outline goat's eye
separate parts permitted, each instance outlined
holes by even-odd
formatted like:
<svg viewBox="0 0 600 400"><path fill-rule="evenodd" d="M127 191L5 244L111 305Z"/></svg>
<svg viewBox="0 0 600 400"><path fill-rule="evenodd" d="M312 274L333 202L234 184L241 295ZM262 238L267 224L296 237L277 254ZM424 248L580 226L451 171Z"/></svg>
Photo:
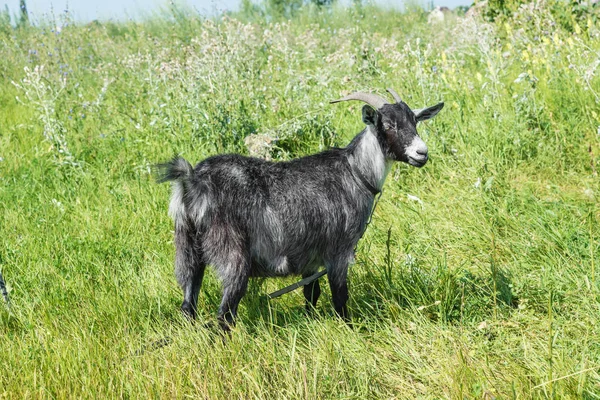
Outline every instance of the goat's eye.
<svg viewBox="0 0 600 400"><path fill-rule="evenodd" d="M392 125L387 123L385 123L384 122L383 127L386 130L390 130L392 129Z"/></svg>

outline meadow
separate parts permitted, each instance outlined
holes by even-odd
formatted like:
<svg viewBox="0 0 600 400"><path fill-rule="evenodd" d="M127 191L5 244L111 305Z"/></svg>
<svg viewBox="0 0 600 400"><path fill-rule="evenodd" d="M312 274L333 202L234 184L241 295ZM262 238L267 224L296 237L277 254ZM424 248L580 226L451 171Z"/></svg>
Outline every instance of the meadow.
<svg viewBox="0 0 600 400"><path fill-rule="evenodd" d="M176 5L142 21L75 23L66 13L32 26L0 26L0 267L11 301L10 309L0 300L0 397L5 398L436 398L600 398L600 202L600 77L600 31L596 13L573 12L565 2L537 1L497 18L452 16L432 27L424 10L414 6L402 12L356 3L350 8L303 6L290 19L262 13L258 9L206 19ZM348 143L363 127L359 102L330 105L329 101L357 90L386 94L386 87L394 88L413 109L445 101L439 116L418 126L431 160L420 170L401 163L394 166L350 272L350 305L354 330L334 316L326 284L314 318L305 316L301 289L271 302L264 296L296 279L253 280L241 304L239 323L225 344L216 331L188 323L179 312L182 296L173 274L173 225L167 214L170 186L155 183L152 166L178 154L195 163L213 154L233 152L286 160ZM213 272L208 270L199 299L200 321L214 321L220 298L220 285Z"/></svg>

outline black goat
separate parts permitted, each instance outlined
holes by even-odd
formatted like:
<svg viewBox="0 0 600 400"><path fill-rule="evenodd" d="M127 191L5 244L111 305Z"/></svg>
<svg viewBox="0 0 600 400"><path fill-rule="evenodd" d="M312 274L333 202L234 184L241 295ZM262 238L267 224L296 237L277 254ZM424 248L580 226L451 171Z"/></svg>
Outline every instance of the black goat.
<svg viewBox="0 0 600 400"><path fill-rule="evenodd" d="M223 294L218 313L219 323L227 331L234 323L239 302L245 294L249 278L253 276L263 277L296 275L309 276L316 272L320 265L325 265L336 311L345 321L349 319L346 303L348 299L347 274L349 263L353 261L355 247L365 229L375 196L380 191L393 161L402 161L421 168L428 161L428 148L415 131L417 122L431 118L442 109L443 103L413 112L392 89L388 89L396 101L393 105L377 95L358 92L335 101L360 100L367 103L362 110L362 118L367 127L353 139L346 148L335 148L313 155L285 162L273 162L232 154L209 157L193 168L184 158L177 157L168 163L160 165L159 182L173 181L173 192L169 210L175 224L175 242L176 248L175 275L185 295L181 310L191 318L195 318L197 300L206 265L211 263L223 283ZM318 280L303 287L308 310L315 306L320 293Z"/></svg>

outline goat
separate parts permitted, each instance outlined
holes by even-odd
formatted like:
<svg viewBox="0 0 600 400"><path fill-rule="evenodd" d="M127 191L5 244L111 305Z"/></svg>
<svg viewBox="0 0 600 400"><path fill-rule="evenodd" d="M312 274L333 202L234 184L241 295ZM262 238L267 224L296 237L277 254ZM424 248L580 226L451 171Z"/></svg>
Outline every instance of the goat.
<svg viewBox="0 0 600 400"><path fill-rule="evenodd" d="M413 112L394 90L388 89L396 101L392 104L379 95L358 92L331 102L358 100L368 103L362 107L362 120L367 126L344 148L333 148L320 153L284 162L274 162L233 154L212 156L197 164L195 168L180 156L159 166L158 182L173 181L173 188L169 211L175 226L175 275L184 295L181 311L191 319L195 319L197 301L206 265L213 265L223 285L222 298L218 312L219 325L226 332L234 326L239 302L245 294L249 278L297 275L307 277L315 273L321 265L325 265L336 313L349 323L347 274L349 265L354 260L354 250L365 229L376 194L380 192L393 161L401 161L420 168L428 161L428 149L417 133L416 122L433 118L443 107L443 103ZM314 308L320 295L319 284L317 280L303 287L308 312Z"/></svg>

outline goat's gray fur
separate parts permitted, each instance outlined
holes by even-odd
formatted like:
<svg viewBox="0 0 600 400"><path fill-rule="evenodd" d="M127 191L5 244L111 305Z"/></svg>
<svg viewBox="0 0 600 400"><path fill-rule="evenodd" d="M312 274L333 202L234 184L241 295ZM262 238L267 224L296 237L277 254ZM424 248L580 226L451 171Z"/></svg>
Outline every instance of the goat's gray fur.
<svg viewBox="0 0 600 400"><path fill-rule="evenodd" d="M1 270L0 272L0 291L8 307L10 308L11 302L10 304L10 299L8 293L2 274Z"/></svg>
<svg viewBox="0 0 600 400"><path fill-rule="evenodd" d="M443 103L421 110L416 114L391 90L397 102L390 104L380 96L363 93L354 94L335 101L358 100L367 102L362 111L366 127L344 148L335 148L313 155L285 162L273 162L232 154L209 157L194 167L181 157L159 166L161 174L159 181L173 181L173 193L169 209L175 224L175 243L176 247L175 276L184 293L183 312L193 319L196 314L196 304L206 264L214 267L223 284L223 295L218 314L220 324L226 331L234 322L238 305L246 290L249 276L266 277L296 275L307 277L316 272L320 265L325 265L336 312L348 321L346 303L348 298L347 277L348 267L354 257L354 249L365 229L375 195L381 188L393 161L403 161L421 168L427 161L427 148L417 134L416 122L431 118L443 107ZM307 310L314 308L320 293L318 280L304 287Z"/></svg>

